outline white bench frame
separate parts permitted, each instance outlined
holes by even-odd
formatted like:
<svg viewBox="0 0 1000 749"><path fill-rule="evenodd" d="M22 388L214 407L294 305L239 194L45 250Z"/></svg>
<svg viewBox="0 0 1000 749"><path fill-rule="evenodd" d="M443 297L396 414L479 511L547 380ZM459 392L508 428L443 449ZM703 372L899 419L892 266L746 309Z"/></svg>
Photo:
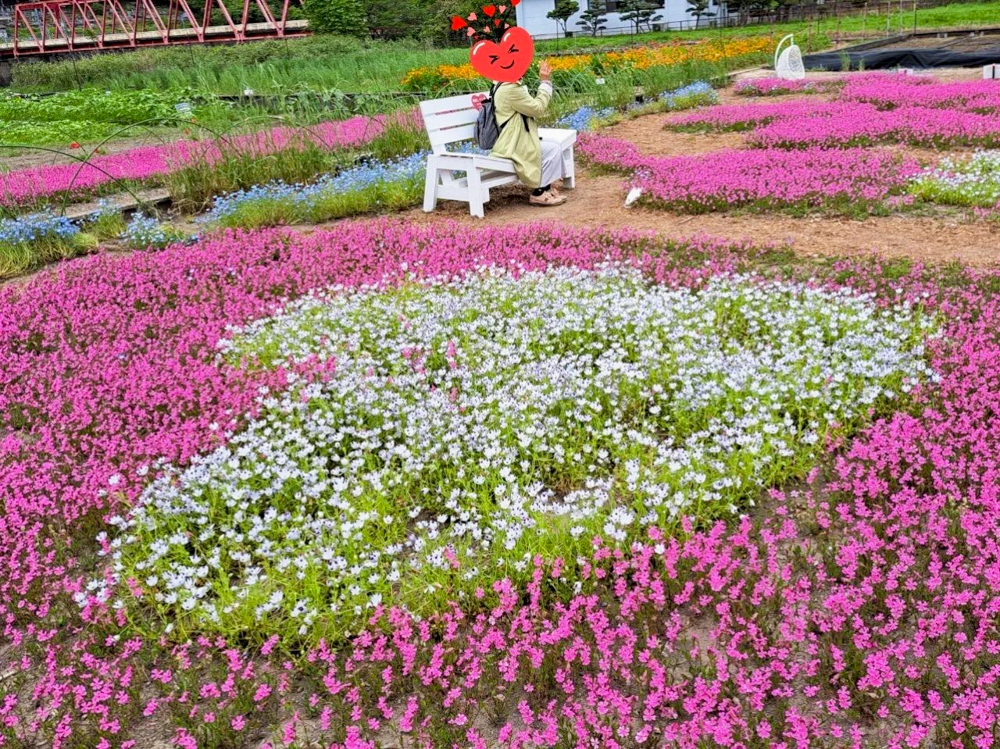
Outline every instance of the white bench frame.
<svg viewBox="0 0 1000 749"><path fill-rule="evenodd" d="M484 204L490 200L490 189L518 182L513 162L508 159L465 153L448 152L447 148L450 144L472 140L474 133L474 126L479 113L472 103L472 93L457 96L421 102L420 109L432 148L427 164L423 209L427 213L434 211L438 199L450 199L469 203L471 216L484 218ZM540 139L556 141L561 147L565 177L563 183L566 188L575 188L575 166L573 150L577 131L570 129L539 128ZM459 179L454 172L464 172L466 176Z"/></svg>

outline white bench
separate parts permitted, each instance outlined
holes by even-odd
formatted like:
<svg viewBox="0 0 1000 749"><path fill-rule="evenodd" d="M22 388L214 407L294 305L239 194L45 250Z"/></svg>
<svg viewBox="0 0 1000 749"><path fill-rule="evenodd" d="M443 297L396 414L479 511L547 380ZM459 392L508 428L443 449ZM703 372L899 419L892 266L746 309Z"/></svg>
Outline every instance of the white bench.
<svg viewBox="0 0 1000 749"><path fill-rule="evenodd" d="M508 159L446 150L449 145L472 140L479 111L473 106L471 93L458 96L421 102L420 108L432 149L427 165L423 210L428 213L435 209L438 198L469 202L470 214L480 218L484 218L484 204L490 200L490 189L518 182L513 162ZM561 146L564 169L564 187L571 188L575 187L575 167L573 149L576 139L576 131L569 129L539 128L539 138L556 142ZM455 172L464 173L466 177L458 177Z"/></svg>

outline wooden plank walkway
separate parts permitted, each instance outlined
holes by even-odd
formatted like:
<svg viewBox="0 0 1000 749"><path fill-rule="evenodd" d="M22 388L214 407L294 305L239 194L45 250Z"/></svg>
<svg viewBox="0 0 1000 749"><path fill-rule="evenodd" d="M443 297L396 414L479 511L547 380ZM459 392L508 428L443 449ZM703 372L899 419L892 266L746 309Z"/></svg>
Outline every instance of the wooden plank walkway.
<svg viewBox="0 0 1000 749"><path fill-rule="evenodd" d="M83 218L100 209L102 205L109 205L118 209L123 212L135 210L147 206L157 206L170 202L171 198L170 194L166 189L158 188L135 191L135 196L127 192L106 197L91 202L67 205L65 213L67 217L74 220ZM56 204L52 206L58 212L59 208Z"/></svg>

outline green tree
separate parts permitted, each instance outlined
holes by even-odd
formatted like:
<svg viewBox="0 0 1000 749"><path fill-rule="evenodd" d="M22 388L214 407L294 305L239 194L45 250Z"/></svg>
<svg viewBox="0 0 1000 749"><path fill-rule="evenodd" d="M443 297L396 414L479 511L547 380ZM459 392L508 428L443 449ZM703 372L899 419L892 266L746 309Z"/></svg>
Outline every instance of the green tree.
<svg viewBox="0 0 1000 749"><path fill-rule="evenodd" d="M566 35L568 19L579 10L579 4L574 0L556 0L554 9L547 14L547 18L553 19L558 23L562 25L564 37Z"/></svg>
<svg viewBox="0 0 1000 749"><path fill-rule="evenodd" d="M460 46L469 44L464 29L457 32L450 31L450 19L454 14L464 18L475 6L471 4L466 0L425 0L421 3L422 11L422 20L416 32L420 39L428 44L436 46Z"/></svg>
<svg viewBox="0 0 1000 749"><path fill-rule="evenodd" d="M304 8L310 23L310 29L317 32L324 32L363 37L369 35L364 6L361 0L305 0Z"/></svg>
<svg viewBox="0 0 1000 749"><path fill-rule="evenodd" d="M696 28L700 28L700 22L702 17L710 17L715 15L715 11L709 10L710 0L687 0L688 12L696 18Z"/></svg>
<svg viewBox="0 0 1000 749"><path fill-rule="evenodd" d="M636 33L641 32L643 26L650 27L652 23L658 21L661 17L655 12L659 9L656 5L646 0L627 0L621 6L624 12L620 14L621 19L634 25Z"/></svg>
<svg viewBox="0 0 1000 749"><path fill-rule="evenodd" d="M586 10L582 13L577 25L587 32L596 37L600 31L606 27L606 21L605 17L607 13L606 7L603 2L591 2Z"/></svg>
<svg viewBox="0 0 1000 749"><path fill-rule="evenodd" d="M369 35L376 39L398 39L417 36L427 16L427 9L415 0L364 0L364 7L366 15L366 23Z"/></svg>

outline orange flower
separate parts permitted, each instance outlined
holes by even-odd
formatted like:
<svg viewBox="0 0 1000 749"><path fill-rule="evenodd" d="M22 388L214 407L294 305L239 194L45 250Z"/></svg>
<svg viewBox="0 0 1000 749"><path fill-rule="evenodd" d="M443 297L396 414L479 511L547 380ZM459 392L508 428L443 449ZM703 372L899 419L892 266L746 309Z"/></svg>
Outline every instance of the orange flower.
<svg viewBox="0 0 1000 749"><path fill-rule="evenodd" d="M568 71L587 67L590 63L592 59L592 55L573 55L569 56L565 56L549 58L548 61L554 71Z"/></svg>
<svg viewBox="0 0 1000 749"><path fill-rule="evenodd" d="M749 37L729 40L703 40L688 44L678 43L642 46L602 55L571 55L549 58L548 61L554 71L571 71L587 68L595 58L611 66L629 67L640 70L656 67L665 67L691 61L723 61L768 51L774 46L771 37ZM416 68L409 71L403 80L404 85L422 75L435 72L446 80L473 80L479 76L470 64L457 65L440 65L435 68ZM511 2L512 7L518 2Z"/></svg>

